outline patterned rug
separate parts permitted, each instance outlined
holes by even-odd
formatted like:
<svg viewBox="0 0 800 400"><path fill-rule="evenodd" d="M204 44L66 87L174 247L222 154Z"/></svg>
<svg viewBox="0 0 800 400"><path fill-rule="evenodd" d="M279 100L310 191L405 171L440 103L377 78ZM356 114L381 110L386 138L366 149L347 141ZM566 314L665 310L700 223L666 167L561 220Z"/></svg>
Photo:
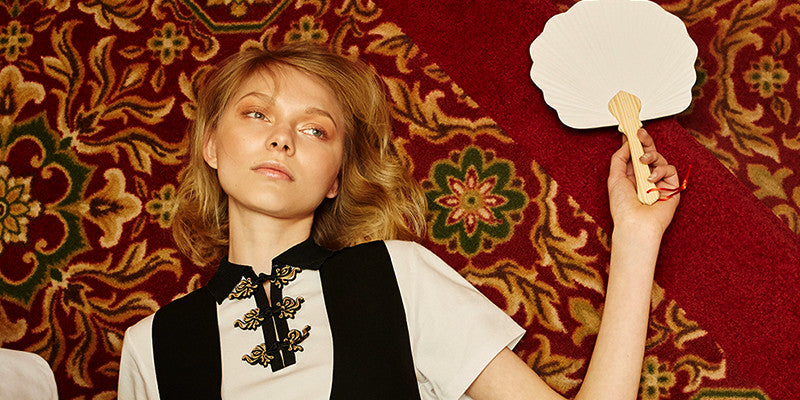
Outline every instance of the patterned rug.
<svg viewBox="0 0 800 400"><path fill-rule="evenodd" d="M244 47L273 47L282 41L310 40L328 44L337 52L360 57L377 67L389 91L398 144L426 191L430 210L427 245L529 331L515 351L556 390L570 397L579 388L597 332L609 256L610 219L604 191L608 157L620 141L614 129L574 132L560 124L529 79L527 47L550 16L569 7L571 1L488 2L407 2L346 0L4 0L0 12L0 346L37 352L53 366L62 399L114 399L122 334L126 328L165 303L203 284L211 272L192 265L176 250L169 233L178 174L186 154L185 130L193 115L198 83L213 64ZM693 165L690 187L663 244L639 396L643 399L791 399L800 389L793 372L798 358L800 234L800 82L800 7L789 0L658 1L685 21L700 50L693 106L680 117L647 123L663 151L682 170Z"/></svg>

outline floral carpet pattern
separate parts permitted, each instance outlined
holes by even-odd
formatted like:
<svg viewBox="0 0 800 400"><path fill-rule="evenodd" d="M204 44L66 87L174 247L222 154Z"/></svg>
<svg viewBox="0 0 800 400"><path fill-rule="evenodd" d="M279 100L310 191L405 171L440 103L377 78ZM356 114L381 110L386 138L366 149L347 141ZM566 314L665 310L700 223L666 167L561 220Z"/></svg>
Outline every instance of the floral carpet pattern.
<svg viewBox="0 0 800 400"><path fill-rule="evenodd" d="M609 233L535 160L519 150L515 134L500 127L378 3L360 0L4 0L0 5L0 346L39 353L53 367L62 399L114 399L124 329L163 305L203 284L213 272L193 265L177 251L170 235L178 178L187 150L186 134L200 83L216 63L243 47L271 48L285 41L305 40L323 43L343 55L361 58L375 66L383 78L392 107L397 143L426 192L430 211L427 245L529 331L515 350L550 386L570 397L580 385L599 325L609 254ZM737 0L658 2L684 20L701 50L693 106L677 120L797 234L800 211L800 82L800 29L800 7L790 2ZM768 388L729 372L725 350L659 284L654 286L650 327L639 395L641 399L775 399ZM572 3L555 1L564 9Z"/></svg>

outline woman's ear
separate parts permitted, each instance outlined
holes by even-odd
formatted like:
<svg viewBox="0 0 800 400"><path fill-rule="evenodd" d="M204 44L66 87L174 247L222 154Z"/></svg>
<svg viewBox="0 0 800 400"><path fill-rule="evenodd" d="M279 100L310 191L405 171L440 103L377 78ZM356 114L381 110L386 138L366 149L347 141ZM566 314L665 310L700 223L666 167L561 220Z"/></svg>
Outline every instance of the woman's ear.
<svg viewBox="0 0 800 400"><path fill-rule="evenodd" d="M213 169L217 169L217 157L216 136L214 131L208 132L204 141L203 148L203 157L206 163Z"/></svg>
<svg viewBox="0 0 800 400"><path fill-rule="evenodd" d="M327 198L334 198L338 195L339 191L339 183L340 177L337 176L329 189L328 193L326 195Z"/></svg>

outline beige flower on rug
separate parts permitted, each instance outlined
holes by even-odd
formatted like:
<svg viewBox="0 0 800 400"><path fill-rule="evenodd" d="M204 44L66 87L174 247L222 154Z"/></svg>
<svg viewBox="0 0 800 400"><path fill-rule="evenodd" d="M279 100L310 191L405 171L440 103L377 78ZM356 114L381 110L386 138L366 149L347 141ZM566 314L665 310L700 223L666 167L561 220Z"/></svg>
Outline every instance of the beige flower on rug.
<svg viewBox="0 0 800 400"><path fill-rule="evenodd" d="M782 91L784 85L789 79L789 72L783 68L781 62L776 62L772 56L762 56L758 62L752 65L753 68L744 73L744 80L751 85L751 91L758 91L762 98L769 98L773 96L776 91Z"/></svg>
<svg viewBox="0 0 800 400"><path fill-rule="evenodd" d="M188 48L189 44L189 38L183 35L183 28L177 28L173 23L168 22L160 29L154 29L154 36L149 39L147 43L148 48L154 53L154 58L160 59L163 65L167 65L172 63L176 58L180 59L182 56L182 51Z"/></svg>
<svg viewBox="0 0 800 400"><path fill-rule="evenodd" d="M178 204L176 196L176 189L172 184L167 184L159 191L153 193L153 199L147 202L144 209L155 219L162 228L169 228L171 225L172 219L177 209Z"/></svg>
<svg viewBox="0 0 800 400"><path fill-rule="evenodd" d="M11 176L9 168L5 165L0 165L0 255L2 252L5 244L13 242L27 242L27 226L29 219L36 218L40 212L40 203L30 198L30 187L31 177L21 178Z"/></svg>
<svg viewBox="0 0 800 400"><path fill-rule="evenodd" d="M0 28L0 51L8 62L12 62L16 61L19 55L26 52L27 47L31 46L34 37L28 32L27 26L23 26L17 21L11 21L6 27Z"/></svg>
<svg viewBox="0 0 800 400"><path fill-rule="evenodd" d="M238 18L244 17L248 13L249 7L255 4L259 3L269 5L273 5L273 0L207 0L207 6L212 6L221 5L229 7L229 12L231 16Z"/></svg>
<svg viewBox="0 0 800 400"><path fill-rule="evenodd" d="M327 41L328 37L328 32L321 28L321 24L319 21L315 20L313 16L308 15L301 17L298 21L291 24L292 29L285 34L285 41L289 42L296 41L308 41L318 43L323 43Z"/></svg>
<svg viewBox="0 0 800 400"><path fill-rule="evenodd" d="M644 361L642 374L640 379L640 392L642 400L658 400L663 396L667 397L669 394L669 389L675 385L676 380L674 375L665 364L661 364L656 356L647 356Z"/></svg>

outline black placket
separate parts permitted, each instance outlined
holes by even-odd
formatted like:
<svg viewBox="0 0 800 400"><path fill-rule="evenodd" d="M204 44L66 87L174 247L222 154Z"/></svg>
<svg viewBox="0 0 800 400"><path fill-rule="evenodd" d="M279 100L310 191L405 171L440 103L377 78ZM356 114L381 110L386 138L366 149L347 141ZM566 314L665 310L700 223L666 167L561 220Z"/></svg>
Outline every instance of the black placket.
<svg viewBox="0 0 800 400"><path fill-rule="evenodd" d="M282 346L280 352L273 361L272 368L274 372L286 366L293 365L296 361L294 352L293 352ZM275 340L279 346L283 338L287 338L289 331L287 319L279 317L273 314L270 319L273 319L274 330L277 334ZM270 298L272 306L280 306L283 296L282 287L278 286L275 280L270 280ZM286 267L273 262L273 272L281 267ZM278 364L279 359L281 363Z"/></svg>
<svg viewBox="0 0 800 400"><path fill-rule="evenodd" d="M280 349L270 363L271 370L274 372L294 364L296 360L294 353L282 345L284 338L287 338L289 331L287 320L274 313L271 313L265 316L261 324L261 328L264 339L264 343L267 349ZM283 297L283 288L286 284L275 278L276 272L281 268L291 268L293 266L283 265L273 262L271 274L267 275L263 274L256 276L252 269L248 269L244 277L260 283L254 293L255 304L263 313L273 307L280 307ZM264 284L269 284L269 299L268 299Z"/></svg>
<svg viewBox="0 0 800 400"><path fill-rule="evenodd" d="M276 345L275 344L279 339L275 331L276 322L274 316L269 316L264 318L263 322L261 324L261 328L265 345L269 348ZM254 294L254 297L256 305L260 310L267 310L270 306L270 302L264 289L265 282L259 284ZM280 357L276 357L269 363L273 372L281 369L287 365ZM270 292L274 294L276 289L270 281ZM247 271L252 275L251 279L259 280L251 270Z"/></svg>

